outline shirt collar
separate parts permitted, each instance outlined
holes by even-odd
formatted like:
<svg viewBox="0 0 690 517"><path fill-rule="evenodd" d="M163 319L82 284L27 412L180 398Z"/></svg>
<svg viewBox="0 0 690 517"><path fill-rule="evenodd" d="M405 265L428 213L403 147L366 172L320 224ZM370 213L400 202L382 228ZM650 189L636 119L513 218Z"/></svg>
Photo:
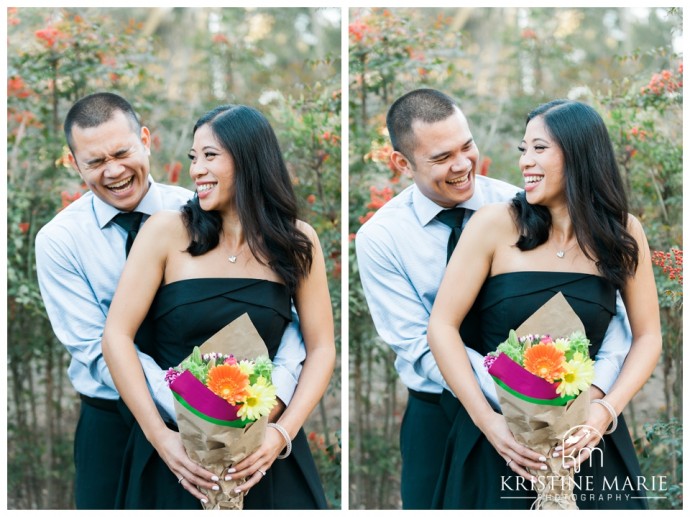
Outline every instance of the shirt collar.
<svg viewBox="0 0 690 517"><path fill-rule="evenodd" d="M155 182L149 174L149 188L146 194L134 211L141 212L149 216L163 208L161 194L158 190ZM100 228L104 228L120 211L116 208L106 203L96 196L93 196L93 205L96 219Z"/></svg>
<svg viewBox="0 0 690 517"><path fill-rule="evenodd" d="M434 202L422 194L415 184L412 194L412 202L414 211L421 225L425 226L435 218L444 208ZM484 198L483 187L484 181L481 176L475 176L475 189L472 197L467 201L456 206L461 207L476 211L485 204Z"/></svg>

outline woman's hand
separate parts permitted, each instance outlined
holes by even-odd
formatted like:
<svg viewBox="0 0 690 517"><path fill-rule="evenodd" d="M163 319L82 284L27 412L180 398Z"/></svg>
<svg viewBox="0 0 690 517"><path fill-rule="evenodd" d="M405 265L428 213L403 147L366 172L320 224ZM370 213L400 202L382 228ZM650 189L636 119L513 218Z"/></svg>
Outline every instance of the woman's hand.
<svg viewBox="0 0 690 517"><path fill-rule="evenodd" d="M172 431L166 427L163 429L152 443L163 460L182 486L186 490L192 495L203 502L207 502L206 496L198 490L198 487L203 487L210 490L220 490L218 483L214 482L220 480L216 475L204 469L191 460L188 456L184 448L179 432Z"/></svg>
<svg viewBox="0 0 690 517"><path fill-rule="evenodd" d="M263 478L283 449L285 449L286 444L281 433L274 428L268 427L266 431L266 436L261 446L254 453L235 465L233 469L227 471L231 474L225 479L241 479L245 478L245 482L234 490L237 492L247 492Z"/></svg>
<svg viewBox="0 0 690 517"><path fill-rule="evenodd" d="M589 416L582 428L565 440L565 450L560 446L555 449L554 457L563 456L562 464L566 468L574 466L579 467L580 464L590 458L593 449L597 447L605 433L612 423L612 417L608 410L600 404L592 403L589 409Z"/></svg>
<svg viewBox="0 0 690 517"><path fill-rule="evenodd" d="M547 466L545 464L546 458L542 455L518 443L513 436L503 416L492 411L490 415L486 416L483 420L480 428L488 440L502 458L504 458L510 469L518 475L528 480L534 480L535 476L529 473L525 468L530 468L537 471L546 470Z"/></svg>

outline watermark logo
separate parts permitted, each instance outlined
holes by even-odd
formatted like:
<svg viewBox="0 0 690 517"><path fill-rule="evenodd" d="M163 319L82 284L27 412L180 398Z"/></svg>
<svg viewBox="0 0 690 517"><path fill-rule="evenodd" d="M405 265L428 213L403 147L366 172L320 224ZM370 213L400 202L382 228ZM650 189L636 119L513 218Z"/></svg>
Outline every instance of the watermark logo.
<svg viewBox="0 0 690 517"><path fill-rule="evenodd" d="M563 452L561 462L561 467L566 469L570 466L574 466L574 473L580 473L582 455L588 451L589 455L587 459L590 466L594 466L593 462L599 459L599 467L603 469L604 461L604 450L597 445L592 447L586 446L578 449L569 454L565 454L565 450L571 446L583 440L589 441L592 434L598 438L598 444L604 444L604 437L596 428L586 425L579 425L569 429L564 434L561 443Z"/></svg>
<svg viewBox="0 0 690 517"><path fill-rule="evenodd" d="M595 501L602 502L630 501L636 499L667 499L664 494L668 489L666 476L653 476L649 478L642 476L598 476L593 473L603 469L606 444L603 436L596 428L586 425L580 425L568 429L560 439L561 453L560 461L549 462L551 466L548 472L535 472L530 480L515 475L501 476L501 499L519 499L532 500L537 508L553 503L559 506L566 507L570 501L575 502ZM585 444L596 443L596 445L577 447L580 442ZM583 466L588 467L584 473L580 473ZM658 495L646 495L650 493L662 493ZM577 446L573 450L566 454L573 446Z"/></svg>

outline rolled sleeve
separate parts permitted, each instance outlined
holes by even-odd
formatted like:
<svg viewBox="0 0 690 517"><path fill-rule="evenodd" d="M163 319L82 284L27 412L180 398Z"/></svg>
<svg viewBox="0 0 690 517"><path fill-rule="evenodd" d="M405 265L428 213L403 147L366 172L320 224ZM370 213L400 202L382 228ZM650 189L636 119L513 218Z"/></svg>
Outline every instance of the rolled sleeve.
<svg viewBox="0 0 690 517"><path fill-rule="evenodd" d="M292 308L292 321L288 324L281 340L281 342L273 361L274 367L272 374L272 381L277 390L277 396L283 401L286 406L290 403L298 382L303 363L306 357L306 347L303 340L299 324L299 318L293 303Z"/></svg>
<svg viewBox="0 0 690 517"><path fill-rule="evenodd" d="M619 375L632 343L632 334L626 310L619 291L616 300L616 315L612 318L601 346L595 358L593 384L599 388L605 394L609 392Z"/></svg>

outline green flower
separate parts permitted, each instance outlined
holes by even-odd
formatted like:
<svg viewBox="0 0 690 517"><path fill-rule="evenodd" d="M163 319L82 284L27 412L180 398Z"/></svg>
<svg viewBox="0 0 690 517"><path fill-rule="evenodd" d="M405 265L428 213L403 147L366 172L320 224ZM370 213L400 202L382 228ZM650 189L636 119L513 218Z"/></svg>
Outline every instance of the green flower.
<svg viewBox="0 0 690 517"><path fill-rule="evenodd" d="M573 332L569 338L569 342L567 350L565 352L565 356L567 361L572 360L576 353L586 357L589 356L589 352L590 342L582 332Z"/></svg>
<svg viewBox="0 0 690 517"><path fill-rule="evenodd" d="M273 364L269 357L265 355L256 358L253 373L250 379L251 384L255 383L258 377L263 377L269 380L272 378Z"/></svg>
<svg viewBox="0 0 690 517"><path fill-rule="evenodd" d="M496 354L503 353L511 359L522 366L523 364L523 345L519 341L516 333L514 330L510 330L508 339L505 341L499 344L496 350Z"/></svg>
<svg viewBox="0 0 690 517"><path fill-rule="evenodd" d="M187 370L195 376L199 380L205 384L209 367L203 360L199 347L194 347L192 354L181 362L178 368L181 371Z"/></svg>

